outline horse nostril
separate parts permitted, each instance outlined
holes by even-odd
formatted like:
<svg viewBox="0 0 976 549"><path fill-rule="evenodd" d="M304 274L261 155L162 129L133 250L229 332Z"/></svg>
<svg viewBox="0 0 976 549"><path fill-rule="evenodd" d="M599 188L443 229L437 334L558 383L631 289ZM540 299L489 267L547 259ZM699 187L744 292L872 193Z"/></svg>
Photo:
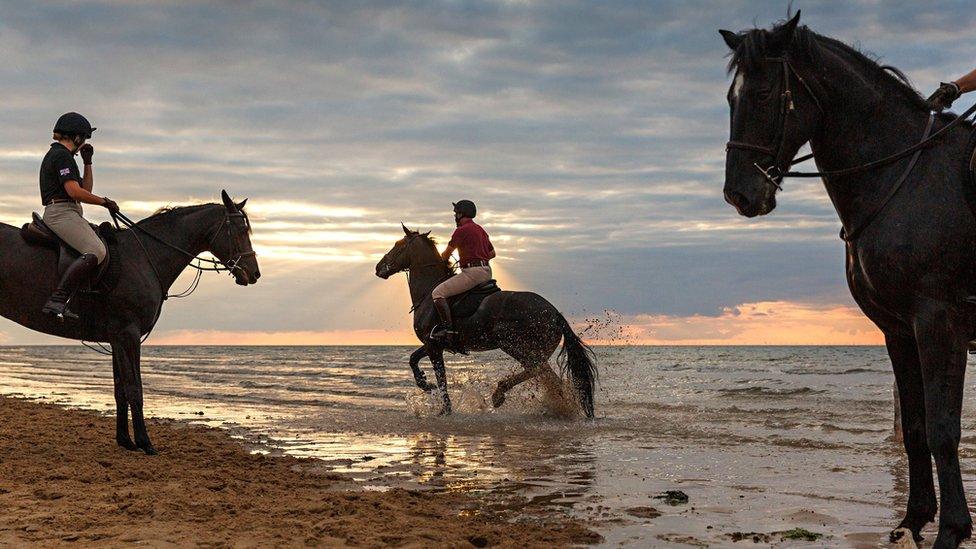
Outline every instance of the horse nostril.
<svg viewBox="0 0 976 549"><path fill-rule="evenodd" d="M737 191L730 191L726 193L726 201L741 210L747 209L750 203L749 199L744 195Z"/></svg>

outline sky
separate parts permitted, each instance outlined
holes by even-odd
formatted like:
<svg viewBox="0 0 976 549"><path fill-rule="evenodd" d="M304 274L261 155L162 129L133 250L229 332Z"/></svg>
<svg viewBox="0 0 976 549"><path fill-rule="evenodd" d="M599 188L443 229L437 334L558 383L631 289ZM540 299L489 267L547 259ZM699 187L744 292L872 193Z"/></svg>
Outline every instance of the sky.
<svg viewBox="0 0 976 549"><path fill-rule="evenodd" d="M595 342L674 344L878 344L882 336L854 305L846 286L838 220L819 180L789 180L772 215L751 220L741 217L721 198L728 125L726 47L716 30L766 27L787 15L787 2L750 1L542 2L527 1L333 2L0 2L0 80L4 97L0 109L0 221L20 226L39 205L37 173L54 122L63 111L82 111L98 128L95 137L95 193L113 197L131 217L145 217L161 206L218 201L221 188L247 202L263 276L257 285L241 289L225 276L209 275L190 299L168 301L150 344L322 344L413 343L405 276L377 279L374 264L402 235L400 223L447 240L453 227L451 201L473 199L498 250L494 274L506 289L535 291L548 298L581 329L600 319L584 336ZM849 42L904 70L923 93L974 68L972 32L976 17L967 2L794 1L812 30ZM65 343L33 332L0 318L0 344ZM91 221L105 220L104 209L88 207Z"/></svg>

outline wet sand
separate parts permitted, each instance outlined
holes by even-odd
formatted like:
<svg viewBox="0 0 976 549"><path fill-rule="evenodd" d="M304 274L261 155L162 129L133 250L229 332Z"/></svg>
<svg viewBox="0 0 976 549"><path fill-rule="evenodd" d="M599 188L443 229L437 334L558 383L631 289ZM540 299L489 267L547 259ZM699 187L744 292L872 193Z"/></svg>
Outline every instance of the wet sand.
<svg viewBox="0 0 976 549"><path fill-rule="evenodd" d="M225 545L244 547L278 545L383 546L561 546L599 542L601 538L581 522L551 517L514 522L481 506L479 500L462 493L429 493L394 488L387 491L369 491L351 478L325 472L317 460L254 453L224 431L173 420L150 420L149 429L160 455L148 456L118 448L114 442L114 419L98 413L0 396L0 509L0 545L114 545L136 543L152 546Z"/></svg>

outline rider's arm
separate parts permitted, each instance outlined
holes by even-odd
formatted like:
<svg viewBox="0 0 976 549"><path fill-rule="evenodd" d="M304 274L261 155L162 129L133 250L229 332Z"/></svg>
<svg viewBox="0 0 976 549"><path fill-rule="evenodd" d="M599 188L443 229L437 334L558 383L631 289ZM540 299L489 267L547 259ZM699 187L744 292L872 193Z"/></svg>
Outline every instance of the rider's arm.
<svg viewBox="0 0 976 549"><path fill-rule="evenodd" d="M971 91L976 90L976 70L974 70L967 74L956 80L955 79L955 83L959 88L961 93L966 93Z"/></svg>
<svg viewBox="0 0 976 549"><path fill-rule="evenodd" d="M443 260L448 261L451 256L455 250L456 249L453 245L449 244L448 244L447 248L442 252L441 256Z"/></svg>
<svg viewBox="0 0 976 549"><path fill-rule="evenodd" d="M93 191L93 172L91 164L84 164L83 180L81 183L82 188L90 193Z"/></svg>
<svg viewBox="0 0 976 549"><path fill-rule="evenodd" d="M67 194L74 200L88 204L103 206L107 205L107 200L93 194L76 181L72 179L65 182L64 187ZM86 165L86 179L90 179L90 169Z"/></svg>

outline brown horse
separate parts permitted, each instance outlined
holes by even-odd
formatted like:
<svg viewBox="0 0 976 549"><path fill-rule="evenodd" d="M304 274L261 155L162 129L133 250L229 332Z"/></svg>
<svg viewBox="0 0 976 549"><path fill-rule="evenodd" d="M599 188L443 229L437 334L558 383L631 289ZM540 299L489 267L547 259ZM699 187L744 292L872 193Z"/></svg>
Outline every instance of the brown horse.
<svg viewBox="0 0 976 549"><path fill-rule="evenodd" d="M118 281L111 290L97 297L81 300L81 305L71 304L81 318L77 321L61 322L41 312L42 306L58 282L57 251L28 244L21 236L18 228L0 223L0 315L36 331L71 339L111 344L117 413L117 444L128 449L140 449L149 454L156 454L147 432L143 415L143 391L140 367L141 339L154 327L170 287L195 256L209 251L229 268L239 285L254 284L260 276L258 264L250 243L249 224L243 210L246 200L237 205L222 191L223 204L210 204L172 209L141 221L132 228L117 233L118 245L111 261L117 265ZM135 444L128 432L128 412L131 408Z"/></svg>
<svg viewBox="0 0 976 549"><path fill-rule="evenodd" d="M587 417L594 417L593 394L597 371L592 352L575 333L563 315L550 303L539 295L529 292L500 291L486 296L470 317L455 319L462 347L475 351L502 350L521 364L525 370L500 381L491 399L496 408L504 402L506 392L523 382L541 375L555 376L548 361L562 340L563 347L558 360L561 367L568 371L581 406ZM453 269L441 258L429 233L421 234L403 227L405 235L376 265L376 275L384 279L403 271L409 271L408 283L413 304L415 334L424 345L411 355L410 362L418 387L428 392L436 388L429 384L419 366L419 361L426 356L430 359L443 400L445 413L451 413L443 355L444 347L427 338L438 321L430 295L435 286L454 274Z"/></svg>
<svg viewBox="0 0 976 549"><path fill-rule="evenodd" d="M730 68L736 75L728 96L731 112L731 136L726 159L725 199L748 218L772 212L776 205L775 195L799 148L809 142L829 196L841 220L846 248L847 282L860 309L883 331L896 378L910 479L906 514L892 537L907 529L918 540L921 528L936 517L937 502L932 473L932 456L936 463L942 508L935 547L955 547L971 535L972 523L965 496L958 454L967 342L974 338L974 307L967 299L976 293L976 222L968 205L973 200L964 165L973 127L950 114L931 115L924 100L906 82L849 46L798 26L799 15L771 30L754 29L739 33L720 31L733 53ZM918 146L928 134L936 137L933 147Z"/></svg>

